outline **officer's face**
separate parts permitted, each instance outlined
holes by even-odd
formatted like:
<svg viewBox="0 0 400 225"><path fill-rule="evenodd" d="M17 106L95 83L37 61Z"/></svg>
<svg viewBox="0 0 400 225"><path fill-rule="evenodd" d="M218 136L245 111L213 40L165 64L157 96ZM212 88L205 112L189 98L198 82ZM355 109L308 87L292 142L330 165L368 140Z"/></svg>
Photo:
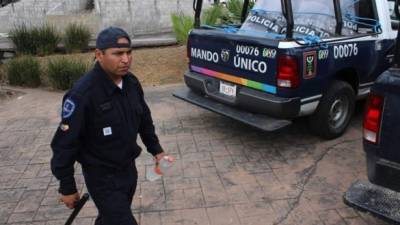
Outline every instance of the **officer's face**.
<svg viewBox="0 0 400 225"><path fill-rule="evenodd" d="M126 75L130 67L132 60L132 52L131 48L110 48L102 51L96 48L96 57L103 69L110 75L116 77L114 78L120 77ZM120 44L129 44L129 41L125 38L121 38L116 41Z"/></svg>

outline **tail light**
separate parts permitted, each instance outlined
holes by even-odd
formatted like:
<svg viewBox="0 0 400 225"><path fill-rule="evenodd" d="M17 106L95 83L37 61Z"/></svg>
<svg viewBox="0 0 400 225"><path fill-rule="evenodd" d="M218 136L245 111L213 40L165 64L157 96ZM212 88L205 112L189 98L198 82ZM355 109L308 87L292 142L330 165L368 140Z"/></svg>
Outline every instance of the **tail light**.
<svg viewBox="0 0 400 225"><path fill-rule="evenodd" d="M379 140L379 137L381 125L381 121L383 110L384 98L381 96L371 93L368 98L367 105L367 109L364 116L363 127L363 136L365 140L374 144L377 144Z"/></svg>
<svg viewBox="0 0 400 225"><path fill-rule="evenodd" d="M283 88L294 88L298 87L299 83L298 66L297 59L292 56L284 55L279 57L278 62L277 86Z"/></svg>

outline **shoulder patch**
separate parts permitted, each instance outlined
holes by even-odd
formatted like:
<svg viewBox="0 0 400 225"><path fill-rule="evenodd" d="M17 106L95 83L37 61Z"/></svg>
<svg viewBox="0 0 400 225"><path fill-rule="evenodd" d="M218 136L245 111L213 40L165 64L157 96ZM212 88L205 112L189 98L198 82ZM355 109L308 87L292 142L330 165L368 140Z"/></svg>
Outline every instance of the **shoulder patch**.
<svg viewBox="0 0 400 225"><path fill-rule="evenodd" d="M64 119L68 118L72 115L74 111L76 106L74 102L69 98L67 98L64 102L62 109L62 118Z"/></svg>

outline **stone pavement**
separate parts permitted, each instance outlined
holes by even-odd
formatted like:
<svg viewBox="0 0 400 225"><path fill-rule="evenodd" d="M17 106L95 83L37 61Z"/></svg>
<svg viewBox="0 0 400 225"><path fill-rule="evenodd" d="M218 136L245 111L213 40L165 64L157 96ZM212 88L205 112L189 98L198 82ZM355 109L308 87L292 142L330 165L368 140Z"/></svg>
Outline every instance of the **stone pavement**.
<svg viewBox="0 0 400 225"><path fill-rule="evenodd" d="M150 155L144 151L137 161L140 178L132 209L141 225L334 225L378 225L387 224L365 213L361 213L347 207L342 201L343 193L355 179L366 180L366 170L361 138L361 113L357 114L347 132L343 137L330 141L325 141L315 137L308 132L304 120L298 120L291 126L279 132L264 133L237 122L193 106L172 97L171 93L178 85L145 88L145 94L153 114L159 136L165 149L177 158L177 164L168 175L159 181L151 182L145 180L145 171L153 164ZM49 143L58 124L62 93L36 89L19 89L26 94L16 99L0 102L0 224L25 224L44 225L63 224L71 211L59 203L57 192L58 183L50 172L49 165L51 154ZM97 212L92 201L88 201L74 224L93 224ZM84 184L78 164L76 177L80 190L84 191Z"/></svg>

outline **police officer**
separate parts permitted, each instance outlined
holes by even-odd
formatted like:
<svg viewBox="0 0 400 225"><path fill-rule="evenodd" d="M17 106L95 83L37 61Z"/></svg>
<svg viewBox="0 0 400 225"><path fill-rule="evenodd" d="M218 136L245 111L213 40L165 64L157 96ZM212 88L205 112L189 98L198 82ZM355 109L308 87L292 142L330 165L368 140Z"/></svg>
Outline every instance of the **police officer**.
<svg viewBox="0 0 400 225"><path fill-rule="evenodd" d="M62 194L60 200L69 208L74 208L74 203L80 198L74 178L74 165L76 161L80 163L88 190L99 212L95 225L136 225L137 223L131 212L131 205L137 182L137 172L134 159L139 156L141 149L136 142L137 134L139 134L148 151L155 157L156 161L161 159L164 153L157 138L149 109L144 99L142 88L137 78L128 71L132 62L130 38L124 30L116 27L109 27L98 34L95 53L97 61L93 69L83 76L63 98L62 119L53 139L51 145L53 152L51 163L52 172L60 182L59 192Z"/></svg>

